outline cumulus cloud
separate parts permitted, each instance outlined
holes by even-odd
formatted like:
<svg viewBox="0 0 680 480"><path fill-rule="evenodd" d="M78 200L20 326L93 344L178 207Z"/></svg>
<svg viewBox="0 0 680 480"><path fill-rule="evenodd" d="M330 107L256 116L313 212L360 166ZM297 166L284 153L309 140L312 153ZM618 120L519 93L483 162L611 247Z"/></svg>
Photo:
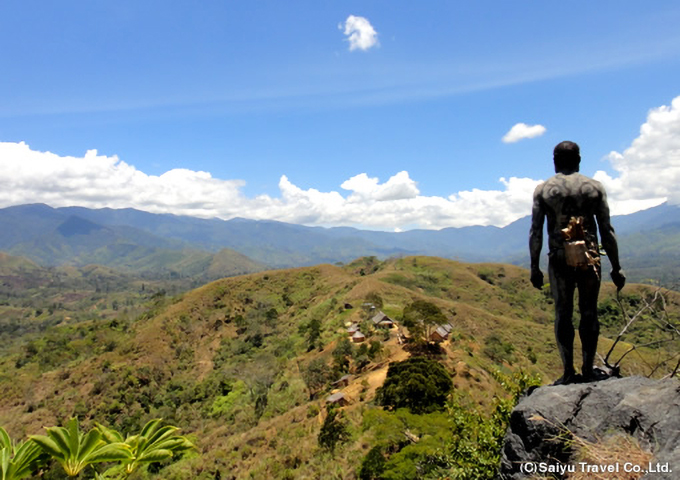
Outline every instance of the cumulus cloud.
<svg viewBox="0 0 680 480"><path fill-rule="evenodd" d="M350 52L357 49L365 51L373 47L378 45L377 33L369 21L369 20L364 17L349 15L345 22L340 24L339 28L344 31L350 46L349 45Z"/></svg>
<svg viewBox="0 0 680 480"><path fill-rule="evenodd" d="M624 214L653 206L667 201L673 204L680 203L680 140L680 97L676 97L669 106L661 106L650 111L645 122L640 129L640 134L623 153L612 151L607 158L619 176L613 177L603 171L596 172L594 177L604 184L612 201L612 211L616 214Z"/></svg>
<svg viewBox="0 0 680 480"><path fill-rule="evenodd" d="M341 183L339 191L323 192L313 188L303 190L283 175L279 182L280 197L261 195L249 198L242 193L243 181L212 178L211 173L184 169L173 169L159 176L148 175L114 156L104 156L91 149L81 157L61 156L48 152L33 151L24 143L0 143L0 207L28 203L45 203L56 207L74 205L96 208L136 208L152 212L228 219L237 216L255 219L274 219L287 222L311 225L349 225L379 229L438 228L476 224L487 225L504 225L527 213L530 209L531 195L538 181L529 179L500 179L501 188L496 191L471 190L444 197L422 195L416 183L406 171L399 172L383 182L364 173L356 175Z"/></svg>
<svg viewBox="0 0 680 480"><path fill-rule="evenodd" d="M408 172L402 171L393 176L384 184L380 185L378 178L370 178L364 173L354 176L341 184L341 188L353 192L348 201L361 201L367 199L371 199L377 201L385 201L415 198L420 193L416 185L416 182L410 179Z"/></svg>
<svg viewBox="0 0 680 480"><path fill-rule="evenodd" d="M263 195L247 198L242 192L245 181L217 179L207 172L184 169L173 169L159 176L149 175L115 156L105 156L92 149L79 158L32 150L26 143L0 142L0 207L29 203L44 203L54 206L78 205L93 208L136 208L156 213L168 213L203 217L269 219L308 225L347 225L384 230L429 229L475 225L503 226L530 213L533 190L541 180L514 177L500 178L497 190L470 189L445 196L424 196L407 171L398 172L385 181L360 173L340 183L340 190L325 192L313 188L301 189L284 174L279 182L280 196ZM651 207L665 201L680 204L680 96L669 105L651 110L638 136L623 153L611 152L607 158L617 175L598 170L593 177L603 182L608 192L613 214L624 214Z"/></svg>
<svg viewBox="0 0 680 480"><path fill-rule="evenodd" d="M505 143L514 143L524 139L528 139L538 137L542 135L546 132L546 128L541 125L528 125L524 123L517 123L503 136L502 141Z"/></svg>
<svg viewBox="0 0 680 480"><path fill-rule="evenodd" d="M213 178L209 173L182 169L171 170L159 176L147 175L116 157L99 155L96 150L87 151L83 157L60 156L52 153L35 151L23 142L17 143L0 142L0 205L4 206L28 203L46 203L53 206L79 205L92 208L115 207L132 207L156 213L168 212L208 217L226 213L224 209L233 204L234 215L244 199L239 189L245 184L239 180L221 180Z"/></svg>

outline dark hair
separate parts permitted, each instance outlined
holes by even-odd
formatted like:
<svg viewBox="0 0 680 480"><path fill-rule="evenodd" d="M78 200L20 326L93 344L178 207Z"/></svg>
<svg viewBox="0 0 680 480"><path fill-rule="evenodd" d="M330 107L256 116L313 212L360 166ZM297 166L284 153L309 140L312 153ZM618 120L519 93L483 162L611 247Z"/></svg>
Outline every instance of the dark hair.
<svg viewBox="0 0 680 480"><path fill-rule="evenodd" d="M554 148L553 157L556 171L578 171L581 158L579 146L575 143L570 141L563 141Z"/></svg>

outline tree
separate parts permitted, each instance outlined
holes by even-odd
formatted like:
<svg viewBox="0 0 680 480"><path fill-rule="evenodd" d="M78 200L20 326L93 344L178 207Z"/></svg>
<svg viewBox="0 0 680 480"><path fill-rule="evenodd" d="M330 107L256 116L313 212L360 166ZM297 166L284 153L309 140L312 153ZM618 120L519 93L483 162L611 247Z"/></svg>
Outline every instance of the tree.
<svg viewBox="0 0 680 480"><path fill-rule="evenodd" d="M0 427L0 480L19 480L29 476L44 462L45 457L37 443L31 441L14 444L5 429Z"/></svg>
<svg viewBox="0 0 680 480"><path fill-rule="evenodd" d="M416 300L404 308L402 315L402 322L409 331L411 338L416 342L426 342L429 338L432 329L442 324L447 323L447 319L438 307L432 303L421 300Z"/></svg>
<svg viewBox="0 0 680 480"><path fill-rule="evenodd" d="M249 390L254 409L255 416L258 420L263 415L269 400L269 392L274 383L277 373L276 363L277 359L272 354L264 353L249 361L244 364L239 364L236 368L239 370L233 372L234 376L240 377L247 386Z"/></svg>
<svg viewBox="0 0 680 480"><path fill-rule="evenodd" d="M377 445L372 448L363 459L359 473L359 478L362 480L369 480L380 479L386 467L386 461L383 446Z"/></svg>
<svg viewBox="0 0 680 480"><path fill-rule="evenodd" d="M413 357L404 361L390 363L384 384L376 391L376 403L390 410L401 408L407 408L412 412L417 414L433 412L443 407L448 395L454 387L450 376L443 366L437 362L424 357Z"/></svg>
<svg viewBox="0 0 680 480"><path fill-rule="evenodd" d="M531 375L520 370L507 377L499 371L491 372L495 379L509 395L505 398L495 397L493 409L490 416L476 405L470 396L466 399L460 393L452 398L447 407L451 437L437 456L436 462L443 465L446 471L439 476L464 480L489 480L497 478L505 436L512 412L520 396L530 388L540 386L541 382L539 375Z"/></svg>
<svg viewBox="0 0 680 480"><path fill-rule="evenodd" d="M371 292L365 297L366 302L374 306L378 310L382 308L384 303L382 297L376 292ZM377 270L377 264L374 269L375 270ZM375 259L376 261L378 260L373 257L371 258Z"/></svg>
<svg viewBox="0 0 680 480"><path fill-rule="evenodd" d="M130 447L120 442L106 442L102 440L102 435L99 430L93 429L86 434L80 432L78 420L74 417L67 422L66 427L53 427L47 428L47 436L41 435L35 435L28 437L34 442L47 454L56 460L62 467L69 477L75 477L89 465L96 463L129 460L132 456Z"/></svg>
<svg viewBox="0 0 680 480"><path fill-rule="evenodd" d="M342 413L335 408L331 407L318 435L318 442L321 447L333 453L338 443L342 443L348 440L350 436L348 431L347 424L343 417Z"/></svg>
<svg viewBox="0 0 680 480"><path fill-rule="evenodd" d="M333 370L336 377L344 373L345 373L349 370L350 360L349 360L353 353L354 349L349 339L346 337L339 341L337 346L333 353Z"/></svg>
<svg viewBox="0 0 680 480"><path fill-rule="evenodd" d="M312 360L302 372L302 376L309 390L310 396L310 400L324 387L329 380L332 371L322 358L317 358L319 359Z"/></svg>
<svg viewBox="0 0 680 480"><path fill-rule="evenodd" d="M370 347L367 353L368 357L372 360L376 360L375 359L383 350L383 346L382 342L376 340L372 340L370 343Z"/></svg>
<svg viewBox="0 0 680 480"><path fill-rule="evenodd" d="M321 321L318 319L312 319L309 323L307 327L307 337L308 351L312 350L316 347L316 343L319 339L321 335Z"/></svg>

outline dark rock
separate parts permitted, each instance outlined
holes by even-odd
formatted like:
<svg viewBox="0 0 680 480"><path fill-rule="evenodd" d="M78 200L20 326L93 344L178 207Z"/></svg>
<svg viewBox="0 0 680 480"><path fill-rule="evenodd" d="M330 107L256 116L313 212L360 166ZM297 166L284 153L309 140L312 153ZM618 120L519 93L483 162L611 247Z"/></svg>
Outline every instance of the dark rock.
<svg viewBox="0 0 680 480"><path fill-rule="evenodd" d="M641 377L628 377L591 383L541 387L521 399L511 415L509 428L506 434L500 474L500 479L520 479L530 476L520 468L528 462L556 467L567 465L574 461L570 434L593 443L614 435L627 434L635 438L642 447L654 454L653 467L658 471L643 476L655 480L680 478L680 382L672 379L654 380Z"/></svg>

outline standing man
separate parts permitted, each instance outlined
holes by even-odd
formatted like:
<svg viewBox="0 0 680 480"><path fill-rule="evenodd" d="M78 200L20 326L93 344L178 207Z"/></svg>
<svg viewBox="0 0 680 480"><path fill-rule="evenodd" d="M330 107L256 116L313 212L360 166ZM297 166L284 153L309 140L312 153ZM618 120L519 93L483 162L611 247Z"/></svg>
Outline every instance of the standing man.
<svg viewBox="0 0 680 480"><path fill-rule="evenodd" d="M599 333L599 323L597 317L597 302L601 278L600 253L597 233L598 227L604 249L612 266L611 278L620 291L626 280L619 263L618 248L614 230L610 222L610 215L605 191L601 183L579 173L580 151L577 143L566 141L557 145L554 150L554 163L556 175L539 185L534 192L529 246L531 259L531 281L534 287L541 289L543 285L543 274L538 266L543 242L544 219L548 217L549 277L555 308L555 335L564 369L562 377L556 381L555 385L602 379L603 374L593 369ZM573 343L575 334L572 322L574 293L578 287L580 319L579 334L582 345L582 378L578 378L573 365Z"/></svg>

